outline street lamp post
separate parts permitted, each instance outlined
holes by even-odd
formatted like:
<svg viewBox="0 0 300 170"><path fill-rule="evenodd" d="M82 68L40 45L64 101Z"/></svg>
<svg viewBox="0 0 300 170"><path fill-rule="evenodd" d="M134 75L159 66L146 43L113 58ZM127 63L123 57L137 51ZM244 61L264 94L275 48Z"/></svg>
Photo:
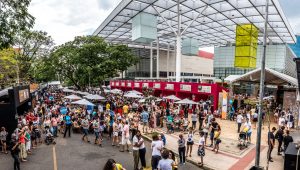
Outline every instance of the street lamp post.
<svg viewBox="0 0 300 170"><path fill-rule="evenodd" d="M265 62L266 56L267 38L267 32L268 20L269 0L266 0L265 15L264 31L263 40L263 53L261 61L261 66L260 85L259 103L259 107L258 126L257 131L256 148L255 167L255 169L263 169L259 166L260 164L260 157L261 139L261 135L262 119L263 101L264 92L265 84L264 86L265 78Z"/></svg>

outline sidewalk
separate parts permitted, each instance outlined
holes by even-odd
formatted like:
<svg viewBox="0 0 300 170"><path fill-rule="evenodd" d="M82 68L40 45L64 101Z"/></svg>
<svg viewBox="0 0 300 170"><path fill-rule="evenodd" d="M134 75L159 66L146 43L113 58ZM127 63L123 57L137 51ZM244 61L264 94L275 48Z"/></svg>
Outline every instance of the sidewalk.
<svg viewBox="0 0 300 170"><path fill-rule="evenodd" d="M223 120L217 119L217 122L221 124L222 130L220 149L218 154L212 151L212 148L206 146L206 154L204 158L204 169L227 170L237 170L250 169L255 163L255 155L256 151L255 148L256 134L256 130L253 130L252 137L252 143L247 149L241 150L237 147L238 140L238 134L236 131L237 127L236 123L227 120ZM180 132L176 132L172 134L167 134L165 128L155 128L156 132L165 134L167 143L166 144L166 148L171 150L178 154L177 145L178 136ZM262 132L261 147L261 154L260 165L266 168L267 164L267 148L266 143L267 129L265 126ZM279 170L283 169L283 160L282 156L277 156L277 147L275 147L272 153L272 155L274 162L269 164L269 169L275 170ZM197 154L198 144L199 138L199 134L195 132L194 139L195 144L193 146L192 157L187 157L187 161L191 162L194 164L200 163L200 158ZM211 144L209 138L207 141L207 145ZM187 138L187 134L185 132L184 137Z"/></svg>

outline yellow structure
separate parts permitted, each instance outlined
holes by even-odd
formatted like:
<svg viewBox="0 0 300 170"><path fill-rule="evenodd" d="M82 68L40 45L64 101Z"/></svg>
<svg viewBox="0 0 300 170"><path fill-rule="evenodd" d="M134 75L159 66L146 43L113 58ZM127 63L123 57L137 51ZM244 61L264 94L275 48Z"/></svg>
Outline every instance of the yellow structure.
<svg viewBox="0 0 300 170"><path fill-rule="evenodd" d="M251 24L244 24L242 25L237 25L236 28L236 39L235 58L235 67L244 68L256 68L257 45L258 39L258 34L259 30L258 29L255 25Z"/></svg>

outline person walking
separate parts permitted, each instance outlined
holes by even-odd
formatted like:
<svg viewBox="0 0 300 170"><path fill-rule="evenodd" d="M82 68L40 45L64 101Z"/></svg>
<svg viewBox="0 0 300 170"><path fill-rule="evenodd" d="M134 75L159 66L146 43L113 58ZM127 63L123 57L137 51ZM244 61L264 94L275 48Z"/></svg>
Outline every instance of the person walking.
<svg viewBox="0 0 300 170"><path fill-rule="evenodd" d="M196 125L198 118L198 114L197 116L196 112L195 110L191 116L192 122L192 127L194 131L196 129Z"/></svg>
<svg viewBox="0 0 300 170"><path fill-rule="evenodd" d="M6 132L5 127L1 127L0 138L0 143L2 146L2 153L8 154L7 149L7 145L6 141L8 133Z"/></svg>
<svg viewBox="0 0 300 170"><path fill-rule="evenodd" d="M146 129L146 133L148 133L148 127L147 129L148 125L149 117L149 113L144 110L146 109L144 109L141 115L142 120L143 124L143 133L145 133L145 127Z"/></svg>
<svg viewBox="0 0 300 170"><path fill-rule="evenodd" d="M185 140L182 134L179 135L178 146L178 151L180 160L180 164L185 164L185 153L186 149L185 144Z"/></svg>
<svg viewBox="0 0 300 170"><path fill-rule="evenodd" d="M27 154L25 145L27 138L26 140L25 131L26 130L22 129L19 136L19 145L20 143L19 147L20 151L19 153L19 157L20 157L22 162L26 162Z"/></svg>
<svg viewBox="0 0 300 170"><path fill-rule="evenodd" d="M275 139L279 140L278 141L278 147L277 152L278 150L277 154L280 155L281 155L281 153L282 149L281 149L284 137L283 134L284 136L284 131L285 127L283 126L281 127L280 127L278 131L277 131L275 135Z"/></svg>
<svg viewBox="0 0 300 170"><path fill-rule="evenodd" d="M11 149L11 154L14 160L14 170L20 170L20 162L19 155L20 151L19 147L20 143L18 142L13 142L12 146L13 146Z"/></svg>
<svg viewBox="0 0 300 170"><path fill-rule="evenodd" d="M214 135L214 139L215 143L214 148L215 149L211 150L216 152L214 153L218 153L219 147L220 142L221 144L220 134L221 136L221 128L218 124L217 127L215 130Z"/></svg>
<svg viewBox="0 0 300 170"><path fill-rule="evenodd" d="M214 137L215 133L214 135L216 129L218 128L218 124L215 120L215 118L212 118L211 120L210 133L210 137L211 143L210 147L213 147L214 141Z"/></svg>
<svg viewBox="0 0 300 170"><path fill-rule="evenodd" d="M199 131L201 131L203 127L203 121L205 120L205 116L203 108L201 106L199 113L199 118L198 116L199 122Z"/></svg>
<svg viewBox="0 0 300 170"><path fill-rule="evenodd" d="M133 152L134 164L134 170L139 170L138 166L139 164L139 145L140 147L139 143L140 145L137 135L139 134L137 133L133 138L133 143L132 141L133 149L132 147Z"/></svg>
<svg viewBox="0 0 300 170"><path fill-rule="evenodd" d="M198 156L200 156L201 160L202 161L198 163L200 167L203 167L203 158L205 155L205 143L204 132L201 131L199 134L200 134L200 137L198 151Z"/></svg>
<svg viewBox="0 0 300 170"><path fill-rule="evenodd" d="M193 136L194 136L194 132L192 127L190 127L189 130L187 138L187 143L186 156L190 155L188 156L191 157L192 148L194 143Z"/></svg>
<svg viewBox="0 0 300 170"><path fill-rule="evenodd" d="M68 130L69 134L69 137L71 137L71 129L72 125L71 116L69 115L69 111L64 118L65 124L64 139L66 136Z"/></svg>
<svg viewBox="0 0 300 170"><path fill-rule="evenodd" d="M287 130L289 130L293 127L294 117L291 111L289 110L288 109L287 120Z"/></svg>
<svg viewBox="0 0 300 170"><path fill-rule="evenodd" d="M129 149L129 147L131 143L129 139L130 138L129 131L129 127L128 122L126 119L125 124L122 131L122 145L120 151L120 152L124 152L125 148L125 146L127 146L127 150L125 151L130 152Z"/></svg>
<svg viewBox="0 0 300 170"><path fill-rule="evenodd" d="M95 143L94 141L95 144L100 146L101 148L102 146L102 144L99 136L100 130L100 126L99 121L96 117L93 123L93 128L95 136Z"/></svg>
<svg viewBox="0 0 300 170"><path fill-rule="evenodd" d="M240 129L243 121L243 117L241 113L239 112L236 119L238 126L237 134L238 133L240 133Z"/></svg>
<svg viewBox="0 0 300 170"><path fill-rule="evenodd" d="M161 158L161 152L163 148L163 143L159 138L157 134L153 134L152 139L153 139L151 144L152 154L151 162L152 170L156 170L158 165L158 163Z"/></svg>
<svg viewBox="0 0 300 170"><path fill-rule="evenodd" d="M274 132L277 130L275 129L277 128L273 127L271 132L268 132L268 147L267 158L269 162L273 162L273 160L271 156L271 154L275 144L275 139Z"/></svg>
<svg viewBox="0 0 300 170"><path fill-rule="evenodd" d="M85 138L88 143L90 143L90 142L88 138L88 132L89 126L89 122L87 118L88 117L84 117L82 120L81 125L83 129L83 134L85 135L82 136L82 140L85 141Z"/></svg>
<svg viewBox="0 0 300 170"><path fill-rule="evenodd" d="M52 133L54 137L57 137L58 124L58 120L57 115L53 115L51 119L51 121Z"/></svg>

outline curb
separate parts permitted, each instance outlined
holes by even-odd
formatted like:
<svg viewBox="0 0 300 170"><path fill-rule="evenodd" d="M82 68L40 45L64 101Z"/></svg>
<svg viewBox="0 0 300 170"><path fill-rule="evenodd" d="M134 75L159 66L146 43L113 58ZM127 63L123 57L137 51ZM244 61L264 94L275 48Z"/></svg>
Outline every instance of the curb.
<svg viewBox="0 0 300 170"><path fill-rule="evenodd" d="M204 164L201 168L198 164L198 163L193 160L192 160L187 157L186 160L188 162L204 170L214 170L213 168L209 167L206 165ZM144 134L142 134L143 138L150 142L152 142L152 139L146 135ZM171 150L173 151L176 156L179 156L179 154L177 153L178 152L172 149L170 149L167 147L165 147L166 149Z"/></svg>

